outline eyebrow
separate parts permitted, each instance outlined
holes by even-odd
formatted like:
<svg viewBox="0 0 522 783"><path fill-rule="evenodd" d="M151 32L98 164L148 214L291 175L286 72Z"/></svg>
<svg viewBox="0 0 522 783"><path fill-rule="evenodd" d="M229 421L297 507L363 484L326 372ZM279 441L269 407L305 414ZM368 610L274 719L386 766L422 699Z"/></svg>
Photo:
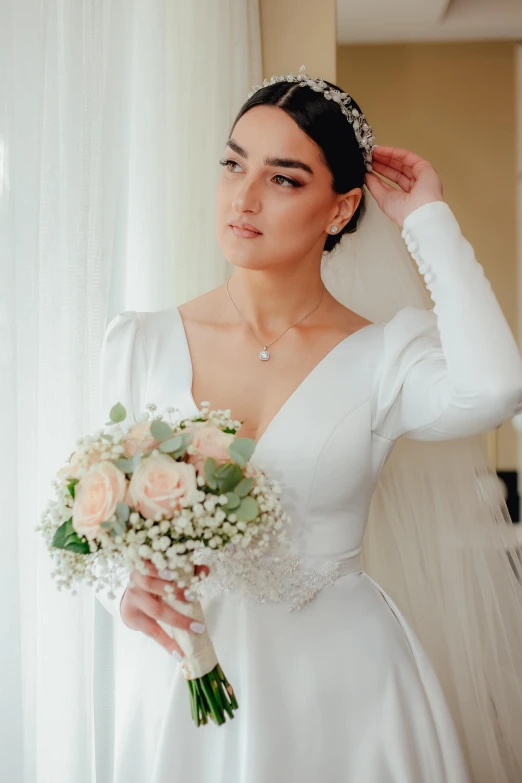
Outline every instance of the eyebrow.
<svg viewBox="0 0 522 783"><path fill-rule="evenodd" d="M309 165L300 160L289 158L272 157L266 156L263 161L266 166L301 169L313 175L313 170ZM232 149L238 154L246 159L248 158L248 154L233 138L229 138L226 145Z"/></svg>

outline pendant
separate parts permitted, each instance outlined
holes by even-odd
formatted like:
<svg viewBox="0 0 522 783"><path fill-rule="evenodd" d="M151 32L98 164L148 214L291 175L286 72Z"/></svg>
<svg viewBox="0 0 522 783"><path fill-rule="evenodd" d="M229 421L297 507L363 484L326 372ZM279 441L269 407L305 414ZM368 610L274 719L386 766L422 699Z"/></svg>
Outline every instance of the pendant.
<svg viewBox="0 0 522 783"><path fill-rule="evenodd" d="M259 357L261 361L265 361L269 360L270 356L266 346L264 346L263 350L260 352Z"/></svg>

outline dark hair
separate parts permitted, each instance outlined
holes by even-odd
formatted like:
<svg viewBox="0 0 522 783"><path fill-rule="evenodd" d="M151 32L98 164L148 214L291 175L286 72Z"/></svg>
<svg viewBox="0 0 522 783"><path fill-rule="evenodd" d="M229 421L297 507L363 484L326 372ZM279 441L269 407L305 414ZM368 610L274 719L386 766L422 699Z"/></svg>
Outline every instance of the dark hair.
<svg viewBox="0 0 522 783"><path fill-rule="evenodd" d="M278 107L285 111L297 124L320 148L322 160L330 171L332 176L332 190L337 193L344 193L356 187L362 188L365 182L366 167L363 156L363 151L359 146L352 127L336 102L324 98L323 94L291 82L277 82L258 89L243 105L233 123L229 136L238 121L249 109L259 105L270 105ZM344 234L352 233L356 230L358 221L366 210L364 191L357 208L349 221L337 235L329 234L325 240L324 251L329 252L339 243ZM324 80L329 88L341 91L339 87ZM359 106L352 97L351 105L362 113Z"/></svg>

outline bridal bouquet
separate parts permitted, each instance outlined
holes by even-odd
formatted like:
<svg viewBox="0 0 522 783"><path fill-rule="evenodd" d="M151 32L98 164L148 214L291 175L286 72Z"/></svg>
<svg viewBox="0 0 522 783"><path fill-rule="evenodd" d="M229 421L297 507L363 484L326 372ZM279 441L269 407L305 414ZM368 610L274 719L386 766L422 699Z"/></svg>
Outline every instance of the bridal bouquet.
<svg viewBox="0 0 522 783"><path fill-rule="evenodd" d="M126 417L125 407L118 402L111 408L109 426L79 440L67 464L57 472L58 481L52 481L57 497L49 502L36 529L41 531L56 568L52 573L60 589L70 589L78 580L108 590L110 598L114 597L113 588L121 586L120 575L135 569L147 574L146 562L150 560L158 570L171 569L178 586L189 590L206 576L194 570L198 553L249 548L264 553L272 543L286 541L285 523L291 521L280 505L280 486L262 470L249 463L256 441L236 436L241 424L230 419L230 410L211 411L205 402L197 416L174 423L166 421L151 402L126 432L120 424ZM223 672L207 631L197 637L186 630L160 624L180 644L185 654L181 664L189 687L192 716L197 726L208 723L208 717L222 725L238 706L234 691ZM201 603L195 599L187 604L176 599L172 585L165 585L165 600L180 612L204 622ZM177 409L166 407L169 416Z"/></svg>

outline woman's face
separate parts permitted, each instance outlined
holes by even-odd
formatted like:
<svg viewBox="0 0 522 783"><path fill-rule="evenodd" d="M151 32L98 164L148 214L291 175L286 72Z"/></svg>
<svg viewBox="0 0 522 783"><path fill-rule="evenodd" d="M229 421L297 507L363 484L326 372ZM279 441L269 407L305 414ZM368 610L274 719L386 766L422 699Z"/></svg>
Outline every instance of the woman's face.
<svg viewBox="0 0 522 783"><path fill-rule="evenodd" d="M255 269L269 268L277 265L298 263L305 258L320 258L329 227L336 224L340 232L358 206L362 193L362 188L355 188L347 194L336 194L331 187L331 172L321 160L319 147L304 133L287 113L274 106L256 106L248 111L239 119L225 148L224 159L231 161L224 165L218 182L216 220L217 238L226 260L237 266ZM261 233L252 238L239 237L229 225L234 222L251 224Z"/></svg>

